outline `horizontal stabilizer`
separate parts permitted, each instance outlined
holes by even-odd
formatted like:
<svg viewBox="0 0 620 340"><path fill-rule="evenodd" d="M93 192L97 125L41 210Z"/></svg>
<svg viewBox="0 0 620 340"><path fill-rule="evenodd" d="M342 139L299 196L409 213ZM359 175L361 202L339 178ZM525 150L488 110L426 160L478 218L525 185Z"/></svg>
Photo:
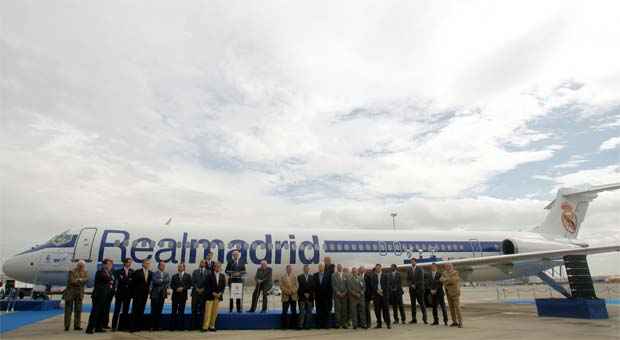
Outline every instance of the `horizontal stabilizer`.
<svg viewBox="0 0 620 340"><path fill-rule="evenodd" d="M584 194L596 194L600 192L606 191L610 191L620 189L620 183L615 183L609 184L604 185L594 186L586 190L581 190L579 191L575 190L574 192L568 191L561 194L565 197L569 197ZM557 199L552 200L544 209L550 209L553 205Z"/></svg>

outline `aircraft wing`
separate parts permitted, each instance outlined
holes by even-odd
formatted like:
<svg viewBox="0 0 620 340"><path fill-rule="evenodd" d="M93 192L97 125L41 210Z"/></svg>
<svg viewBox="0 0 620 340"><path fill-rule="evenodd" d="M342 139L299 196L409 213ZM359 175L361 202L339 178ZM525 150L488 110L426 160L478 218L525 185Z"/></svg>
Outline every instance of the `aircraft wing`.
<svg viewBox="0 0 620 340"><path fill-rule="evenodd" d="M573 248L545 251L532 252L504 255L477 257L449 260L437 261L438 265L450 263L458 270L464 274L487 267L495 267L503 270L512 272L513 268L517 269L520 266L528 266L534 263L549 263L560 260L567 255L588 255L613 252L620 251L620 244L613 245ZM431 263L426 262L424 263L418 263L417 266L423 267L429 267ZM399 270L404 270L410 266L409 264L399 265Z"/></svg>

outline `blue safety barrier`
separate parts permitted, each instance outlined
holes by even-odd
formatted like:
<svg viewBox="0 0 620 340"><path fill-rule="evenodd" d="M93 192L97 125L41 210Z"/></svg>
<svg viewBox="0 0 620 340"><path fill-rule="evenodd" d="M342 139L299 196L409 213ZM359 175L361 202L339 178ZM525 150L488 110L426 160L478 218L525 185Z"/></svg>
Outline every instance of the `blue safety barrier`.
<svg viewBox="0 0 620 340"><path fill-rule="evenodd" d="M19 299L15 301L15 311L42 311L49 310L60 309L60 300L41 300L23 299ZM0 303L0 310L6 310L8 302L9 301L3 300Z"/></svg>
<svg viewBox="0 0 620 340"><path fill-rule="evenodd" d="M536 305L539 316L548 317L563 317L589 319L608 319L609 317L606 307L605 300L601 299L569 298L548 298L546 299L536 299Z"/></svg>

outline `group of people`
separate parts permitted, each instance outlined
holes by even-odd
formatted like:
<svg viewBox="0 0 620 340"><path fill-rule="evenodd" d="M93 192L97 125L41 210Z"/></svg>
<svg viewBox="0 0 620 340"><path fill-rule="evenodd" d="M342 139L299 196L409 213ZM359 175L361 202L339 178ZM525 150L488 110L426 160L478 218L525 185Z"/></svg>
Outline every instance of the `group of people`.
<svg viewBox="0 0 620 340"><path fill-rule="evenodd" d="M376 320L375 328L391 327L390 305L392 310L394 323L406 323L403 301L404 290L401 282L406 282L411 300L411 323L417 323L417 310L419 306L423 322L428 324L426 306L431 303L434 326L439 324L438 307L442 312L444 325L448 323L444 294L447 298L452 321L451 326L462 327L459 303L460 287L458 272L449 264L440 272L434 263L428 272L416 265L415 259L411 259L411 266L402 274L395 265L385 269L378 263L372 270L364 267L347 267L333 264L329 257L325 257L323 262L319 264L316 272L312 273L309 265L304 265L303 273L295 274L291 265L286 266L286 271L279 279L282 307L282 324L284 328L308 329L313 327L312 314L316 310L316 326L320 328L330 328L330 313L334 310L337 328L371 328L370 305L372 303ZM246 270L245 264L240 258L239 251L234 251L223 274L222 265L213 259L211 252L191 274L186 272L185 263L178 263L174 276L166 271L166 263L160 260L155 271L151 271L151 260L143 260L141 269L132 269L132 259L123 259L123 267L113 271L113 261L105 258L95 276L95 282L92 294L92 308L85 333L105 332L107 328L116 332L124 319L124 329L135 332L145 329L161 331L161 317L164 304L170 290L172 303L169 330L186 329L184 312L187 300L191 295L191 328L214 332L220 302L227 287L242 283ZM85 285L88 280L85 262L79 261L74 269L69 272L67 287L63 295L65 302L65 331L69 330L73 313L73 329L81 330L81 311ZM266 312L268 299L273 286L272 270L266 261L262 261L255 275L255 287L249 312L256 312L259 296L263 295L261 312ZM242 303L240 296L230 294L229 310L240 312ZM144 319L144 310L149 297L151 304L151 317L148 325ZM113 299L114 305L111 325L109 318Z"/></svg>
<svg viewBox="0 0 620 340"><path fill-rule="evenodd" d="M448 318L444 296L447 297L453 327L462 327L462 321L459 302L460 294L460 276L451 264L446 264L442 273L436 264L432 264L428 272L416 265L415 259L411 259L411 265L402 274L395 264L385 269L379 264L370 270L364 267L346 267L340 264L334 265L329 257L325 257L324 262L319 264L317 272L311 274L309 265L305 265L301 274L295 275L290 264L286 268L286 273L279 279L281 291L282 311L282 324L284 328L308 329L312 327L310 317L316 308L316 326L323 328L330 328L330 311L334 311L337 328L371 328L370 306L372 302L376 321L375 328L391 327L393 317L394 323L405 323L406 319L403 298L404 293L403 282L407 285L411 301L411 323L417 323L418 307L424 323L428 323L426 307L432 307L433 325L439 325L438 308L442 311L443 323L448 326ZM268 291L272 285L271 270L264 261L257 271L255 278L256 284L252 299L252 306L249 312L255 311L259 294L263 295L262 312L266 311ZM297 325L291 322L296 319Z"/></svg>
<svg viewBox="0 0 620 340"><path fill-rule="evenodd" d="M171 290L171 319L169 325L170 330L185 329L185 307L191 291L192 329L200 329L204 331L215 331L215 324L219 307L219 302L223 300L223 296L227 283L241 282L246 267L239 258L239 251L234 251L232 260L227 264L226 273L229 279L221 271L221 263L212 260L213 254L209 253L206 259L201 261L198 268L190 274L186 272L185 263L178 263L176 274L172 275L166 271L166 264L163 260L158 263L157 270L151 272L151 260L147 259L142 262L142 268L136 270L132 269L132 260L128 258L124 259L122 268L113 271L113 261L105 258L95 276L94 288L91 295L92 307L86 333L104 332L108 329L118 331L122 319L126 320L126 329L133 333L144 329L161 330L161 318L163 307ZM68 272L67 287L62 295L65 301L65 331L70 330L72 315L74 330L81 330L81 314L84 288L88 280L85 261L79 261L74 269ZM149 297L151 302L151 319L148 325L144 319L144 311ZM111 326L109 318L113 299L114 308ZM237 307L240 312L241 301L237 298ZM231 299L230 306L232 311L233 300ZM131 314L128 313L131 305Z"/></svg>

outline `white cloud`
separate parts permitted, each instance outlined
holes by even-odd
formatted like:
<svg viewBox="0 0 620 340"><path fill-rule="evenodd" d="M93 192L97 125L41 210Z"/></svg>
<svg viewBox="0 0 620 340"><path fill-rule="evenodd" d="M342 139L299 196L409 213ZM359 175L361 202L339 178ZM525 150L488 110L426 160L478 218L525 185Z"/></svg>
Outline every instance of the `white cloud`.
<svg viewBox="0 0 620 340"><path fill-rule="evenodd" d="M565 174L560 176L554 177L554 181L557 183L557 187L577 187L585 184L596 185L615 183L620 183L620 165L611 165L606 167L580 170L576 172Z"/></svg>
<svg viewBox="0 0 620 340"><path fill-rule="evenodd" d="M34 4L18 1L3 1L0 6L3 29L0 33L3 66L0 89L3 93L0 160L2 187L2 257L30 244L23 228L41 236L69 225L112 223L160 224L172 215L176 223L222 226L368 226L385 224L385 211L400 206L402 222L410 225L488 227L535 224L542 201L478 197L496 175L519 170L524 165L551 162L579 135L569 139L536 126L541 119L573 109L581 120L601 116L620 103L620 45L611 43L620 31L613 7L565 1L504 3L474 2L466 4L377 2L249 3L236 1L175 4L159 2L129 6L112 1L61 6L55 1ZM617 179L617 169L610 166L551 179L559 185ZM588 163L573 159L564 169ZM614 129L611 115L600 123Z"/></svg>
<svg viewBox="0 0 620 340"><path fill-rule="evenodd" d="M612 150L618 148L620 145L620 137L613 137L605 141L600 145L599 150L602 151Z"/></svg>

